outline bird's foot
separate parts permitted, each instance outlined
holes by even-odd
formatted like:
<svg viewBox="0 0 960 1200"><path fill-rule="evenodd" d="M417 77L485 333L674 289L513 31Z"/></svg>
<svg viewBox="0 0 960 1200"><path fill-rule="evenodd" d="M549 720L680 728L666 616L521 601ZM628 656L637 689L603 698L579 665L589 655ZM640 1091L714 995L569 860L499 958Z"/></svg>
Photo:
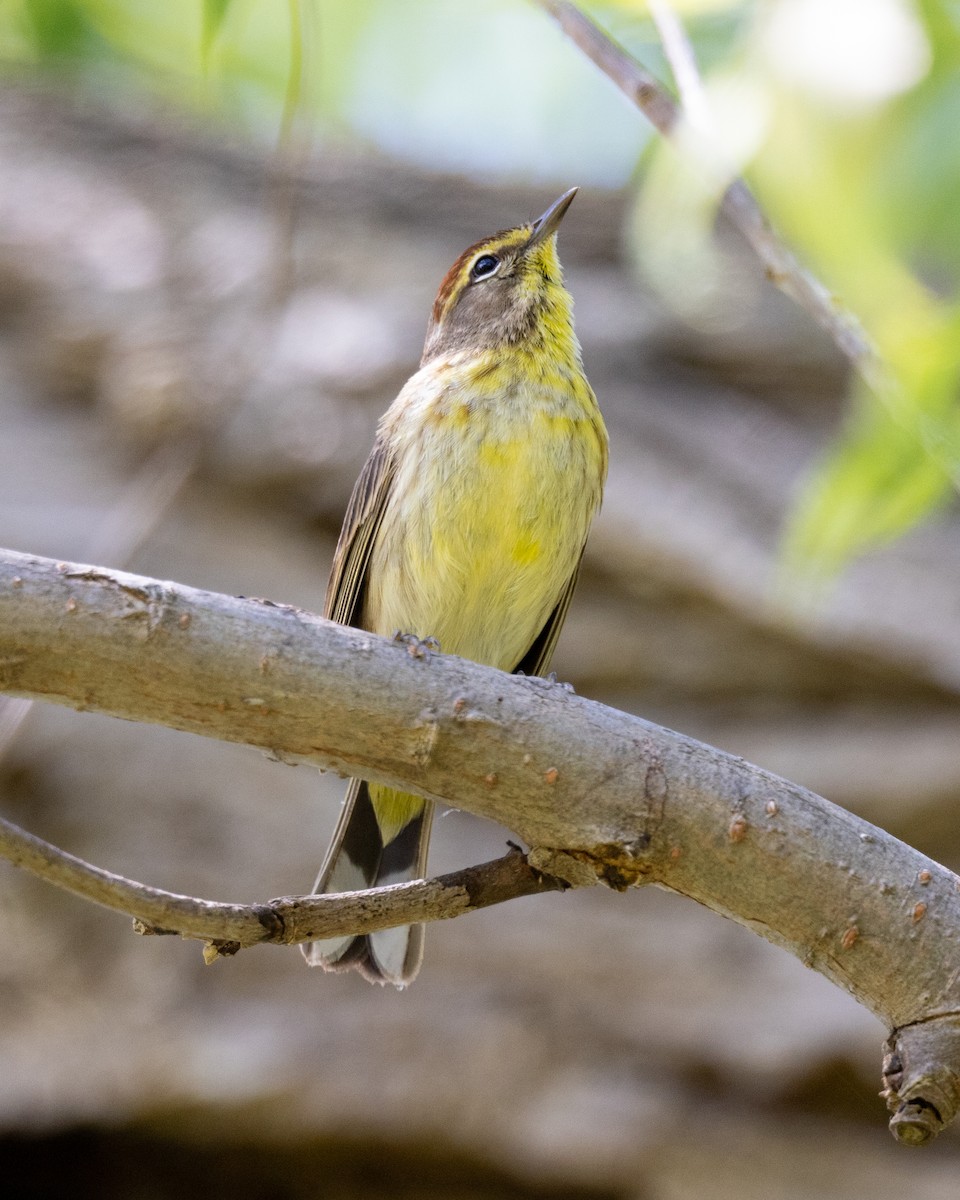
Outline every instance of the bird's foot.
<svg viewBox="0 0 960 1200"><path fill-rule="evenodd" d="M405 646L411 658L423 659L431 653L440 651L440 645L437 639L433 637L422 639L413 634L397 630L393 636L393 641Z"/></svg>

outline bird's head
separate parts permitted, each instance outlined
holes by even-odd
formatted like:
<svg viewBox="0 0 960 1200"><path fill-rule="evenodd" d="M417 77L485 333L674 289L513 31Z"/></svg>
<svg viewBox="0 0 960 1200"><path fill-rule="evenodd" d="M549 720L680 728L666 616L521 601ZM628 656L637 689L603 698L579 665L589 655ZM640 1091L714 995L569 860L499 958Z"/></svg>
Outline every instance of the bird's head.
<svg viewBox="0 0 960 1200"><path fill-rule="evenodd" d="M441 284L431 313L422 362L460 352L481 351L544 339L547 322L570 327L570 298L562 284L562 274L556 250L556 230L579 189L572 188L558 199L536 221L486 237L464 251L450 269Z"/></svg>

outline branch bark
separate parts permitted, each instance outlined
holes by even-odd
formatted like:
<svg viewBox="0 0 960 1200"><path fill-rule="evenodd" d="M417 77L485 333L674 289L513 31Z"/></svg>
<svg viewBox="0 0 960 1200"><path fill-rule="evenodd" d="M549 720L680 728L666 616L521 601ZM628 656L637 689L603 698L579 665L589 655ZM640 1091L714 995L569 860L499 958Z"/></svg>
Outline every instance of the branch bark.
<svg viewBox="0 0 960 1200"><path fill-rule="evenodd" d="M173 893L119 876L76 857L0 818L0 857L67 891L134 918L136 932L143 934L173 934L205 941L208 961L261 943L292 944L349 933L367 933L401 924L448 919L513 899L570 886L534 867L525 855L516 849L499 859L427 880L338 895L280 897L257 905L216 902Z"/></svg>
<svg viewBox="0 0 960 1200"><path fill-rule="evenodd" d="M507 824L537 850L536 864L565 861L617 888L654 882L693 898L786 948L863 1002L891 1031L885 1077L895 1133L902 1141L924 1141L953 1119L960 1105L960 880L945 868L828 801L728 754L576 695L545 680L513 677L454 657L411 654L407 647L268 601L228 597L120 572L4 552L0 554L0 691L252 745L288 762L307 763L417 791Z"/></svg>

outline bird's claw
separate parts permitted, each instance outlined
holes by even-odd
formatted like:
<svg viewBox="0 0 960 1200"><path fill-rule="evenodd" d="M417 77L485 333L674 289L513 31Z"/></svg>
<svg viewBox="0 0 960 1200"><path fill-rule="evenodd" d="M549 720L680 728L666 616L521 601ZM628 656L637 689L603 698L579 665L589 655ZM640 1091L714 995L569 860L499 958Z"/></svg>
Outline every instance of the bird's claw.
<svg viewBox="0 0 960 1200"><path fill-rule="evenodd" d="M422 639L413 634L397 630L393 638L394 642L404 645L411 658L424 659L430 652L440 652L440 645L437 639L432 636Z"/></svg>

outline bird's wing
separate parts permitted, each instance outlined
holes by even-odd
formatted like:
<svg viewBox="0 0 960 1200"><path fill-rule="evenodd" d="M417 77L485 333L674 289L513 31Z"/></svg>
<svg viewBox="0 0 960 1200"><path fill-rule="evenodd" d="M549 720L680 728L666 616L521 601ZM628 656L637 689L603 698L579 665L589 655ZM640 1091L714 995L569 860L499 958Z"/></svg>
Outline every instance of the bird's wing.
<svg viewBox="0 0 960 1200"><path fill-rule="evenodd" d="M334 558L325 601L324 616L341 624L356 626L361 617L368 566L374 541L386 507L394 474L391 456L385 443L378 438L354 487L344 520Z"/></svg>
<svg viewBox="0 0 960 1200"><path fill-rule="evenodd" d="M583 550L557 604L548 618L544 626L514 670L529 676L540 676L547 669L562 628L578 579Z"/></svg>

